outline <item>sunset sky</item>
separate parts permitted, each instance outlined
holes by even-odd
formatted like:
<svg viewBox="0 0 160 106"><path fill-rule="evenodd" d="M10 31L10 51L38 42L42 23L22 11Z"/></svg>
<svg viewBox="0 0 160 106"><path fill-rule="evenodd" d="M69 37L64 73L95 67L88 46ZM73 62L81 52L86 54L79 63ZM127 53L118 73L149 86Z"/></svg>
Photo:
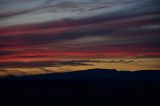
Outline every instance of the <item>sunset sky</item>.
<svg viewBox="0 0 160 106"><path fill-rule="evenodd" d="M26 75L73 71L97 68L116 69L120 71L155 70L160 70L160 4L159 0L0 0L0 77L10 75Z"/></svg>

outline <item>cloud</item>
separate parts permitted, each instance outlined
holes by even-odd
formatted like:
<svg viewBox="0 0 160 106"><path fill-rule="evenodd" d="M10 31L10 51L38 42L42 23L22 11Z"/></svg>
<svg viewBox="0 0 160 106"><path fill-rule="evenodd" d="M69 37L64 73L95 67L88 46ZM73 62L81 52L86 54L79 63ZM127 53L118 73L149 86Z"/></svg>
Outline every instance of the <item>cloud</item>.
<svg viewBox="0 0 160 106"><path fill-rule="evenodd" d="M147 55L159 56L160 54L159 41L160 43L159 31L158 29L160 24L159 5L157 0L118 0L120 1L114 0L71 0L40 0L36 1L32 0L21 0L19 3L19 0L1 0L0 7L0 57L0 67L41 67L50 66L52 67L64 65L92 65L85 62L72 62L69 60L76 59L74 60L83 59L95 59L113 57L111 58L124 57L132 57L143 56L150 57ZM130 60L121 60L117 61L114 60L110 61L104 61L107 63L133 63L136 61ZM56 59L68 60L68 62L55 62ZM97 60L95 63L101 62ZM25 62L27 61L35 61L33 62ZM90 62L95 62L93 61L87 61Z"/></svg>
<svg viewBox="0 0 160 106"><path fill-rule="evenodd" d="M128 60L124 60L120 59L122 60L107 60L109 61L105 60L86 60L86 62L90 62L101 63L138 63L143 61Z"/></svg>
<svg viewBox="0 0 160 106"><path fill-rule="evenodd" d="M82 61L35 61L33 62L6 62L0 63L0 68L37 68L50 67L54 67L69 66L82 66L91 65L93 64L89 64Z"/></svg>
<svg viewBox="0 0 160 106"><path fill-rule="evenodd" d="M8 55L16 54L18 52L14 51L0 51L0 56L7 56L5 55L9 56Z"/></svg>
<svg viewBox="0 0 160 106"><path fill-rule="evenodd" d="M126 60L107 60L109 61L105 60L73 60L71 61L41 61L25 62L1 62L0 64L0 68L36 68L51 67L55 67L70 66L94 66L93 63L135 63L142 62L142 61Z"/></svg>
<svg viewBox="0 0 160 106"><path fill-rule="evenodd" d="M160 58L160 55L145 55L141 56L134 57L137 58L158 58L156 59Z"/></svg>
<svg viewBox="0 0 160 106"><path fill-rule="evenodd" d="M110 18L115 18L115 15L120 18L123 18L127 16L131 16L138 15L142 13L146 13L156 11L158 11L158 6L155 0L154 1L150 0L143 1L131 0L133 1L128 0L126 1L122 0L118 1L110 0L105 1L107 0L96 1L92 0L86 1L87 0L82 1L64 0L58 1L60 0L55 0L49 3L48 2L47 0L32 1L21 1L17 0L13 1L10 0L6 2L1 2L0 6L1 8L0 16L2 17L0 22L1 24L0 25L1 27L8 26L21 25L26 24L41 23L53 21L57 21L65 19L71 19L75 20L76 19L81 19L96 16L103 14L105 14Z"/></svg>

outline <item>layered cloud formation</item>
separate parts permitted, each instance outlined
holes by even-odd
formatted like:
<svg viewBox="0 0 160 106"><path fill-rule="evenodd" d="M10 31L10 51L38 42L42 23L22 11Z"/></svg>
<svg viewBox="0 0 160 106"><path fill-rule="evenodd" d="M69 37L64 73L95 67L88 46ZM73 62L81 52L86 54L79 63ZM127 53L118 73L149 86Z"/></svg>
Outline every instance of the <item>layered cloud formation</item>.
<svg viewBox="0 0 160 106"><path fill-rule="evenodd" d="M160 2L157 0L0 0L0 58L0 62L1 68L5 66L6 63L6 67L21 67L16 63L19 63L26 67L31 67L31 64L42 64L41 68L52 64L54 67L55 61L69 61L76 60L76 61L90 59L127 58L143 57L147 58L152 57L160 57L160 50L159 46L160 38L160 10L159 6ZM80 63L81 65L85 65L85 63ZM23 64L28 61L28 66L27 64Z"/></svg>

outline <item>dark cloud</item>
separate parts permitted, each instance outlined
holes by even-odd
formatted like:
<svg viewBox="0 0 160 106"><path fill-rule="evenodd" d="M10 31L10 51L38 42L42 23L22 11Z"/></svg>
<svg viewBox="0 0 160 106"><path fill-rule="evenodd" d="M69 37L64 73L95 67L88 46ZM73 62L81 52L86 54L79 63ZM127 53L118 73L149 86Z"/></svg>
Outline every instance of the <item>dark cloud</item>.
<svg viewBox="0 0 160 106"><path fill-rule="evenodd" d="M158 58L156 59L160 58L160 55L144 55L142 56L137 56L134 58Z"/></svg>
<svg viewBox="0 0 160 106"><path fill-rule="evenodd" d="M141 61L127 60L107 60L109 61L105 60L76 60L74 61L42 61L26 62L6 62L0 63L0 68L37 68L50 67L54 67L69 66L90 66L94 65L91 63L137 63Z"/></svg>
<svg viewBox="0 0 160 106"><path fill-rule="evenodd" d="M59 61L39 61L35 58L47 58L51 57L62 58L66 56L75 57L81 57L83 60L86 57L93 57L97 59L101 56L102 57L132 57L143 56L141 58L148 58L152 57L159 58L160 52L160 47L159 49L160 41L160 34L159 30L160 26L160 9L158 0L148 0L142 1L134 0L121 0L117 1L113 0L109 1L104 0L98 1L91 0L91 2L85 1L81 2L79 1L69 0L70 2L63 0L62 1L56 0L49 1L44 0L34 1L23 1L20 3L15 0L16 3L10 0L7 0L6 6L2 5L5 1L0 3L0 9L1 7L0 16L0 56L1 61L0 66L2 68L12 67L16 68L47 67L58 67L67 65L74 66L79 66L92 65L91 62L98 63L136 63L140 61L128 60L110 60L106 61L100 60ZM30 59L34 60L34 62L5 62L13 60L19 59L23 61ZM76 12L75 16L69 13L74 13ZM91 12L95 12L94 14ZM68 17L67 15L71 15ZM38 18L34 18L38 16Z"/></svg>
<svg viewBox="0 0 160 106"><path fill-rule="evenodd" d="M0 56L10 55L15 54L18 52L16 51L0 51Z"/></svg>
<svg viewBox="0 0 160 106"><path fill-rule="evenodd" d="M124 60L120 59L122 60L108 60L110 61L104 60L88 60L88 62L102 63L135 63L142 62L142 61L128 60Z"/></svg>
<svg viewBox="0 0 160 106"><path fill-rule="evenodd" d="M33 62L6 62L0 63L0 68L37 68L50 67L54 67L69 66L80 66L91 65L93 64L89 64L82 61L35 61Z"/></svg>

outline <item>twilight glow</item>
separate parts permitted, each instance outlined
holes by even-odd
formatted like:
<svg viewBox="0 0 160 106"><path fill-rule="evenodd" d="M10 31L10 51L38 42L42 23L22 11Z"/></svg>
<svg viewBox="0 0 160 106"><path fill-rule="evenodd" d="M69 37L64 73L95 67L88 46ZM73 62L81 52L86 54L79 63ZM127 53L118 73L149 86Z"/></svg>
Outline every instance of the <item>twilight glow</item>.
<svg viewBox="0 0 160 106"><path fill-rule="evenodd" d="M95 68L101 68L133 71L140 70L160 70L160 13L159 0L0 0L0 72L0 76L15 75L26 75L73 71Z"/></svg>

